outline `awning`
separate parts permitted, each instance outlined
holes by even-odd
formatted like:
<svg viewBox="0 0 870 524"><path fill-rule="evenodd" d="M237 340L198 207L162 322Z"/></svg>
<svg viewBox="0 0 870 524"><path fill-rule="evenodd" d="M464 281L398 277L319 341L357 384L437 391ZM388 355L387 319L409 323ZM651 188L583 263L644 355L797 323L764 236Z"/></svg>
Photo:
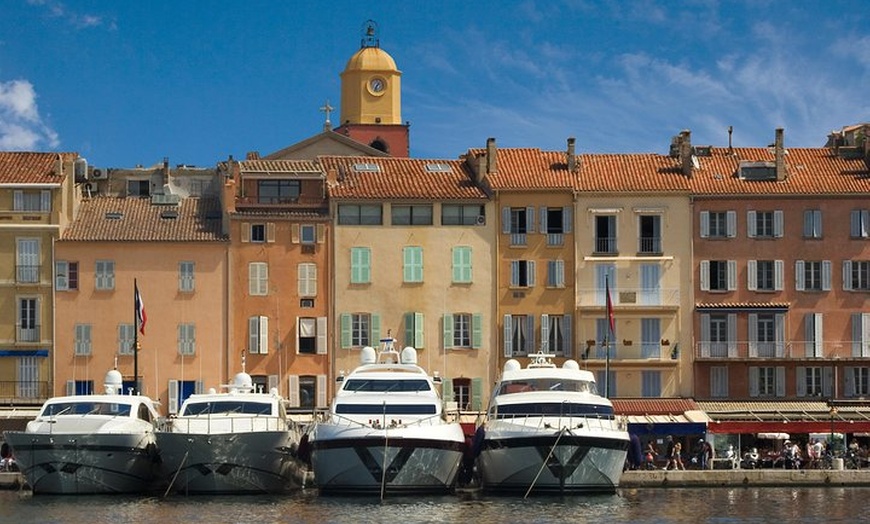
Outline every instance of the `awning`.
<svg viewBox="0 0 870 524"><path fill-rule="evenodd" d="M708 418L704 412L698 409L697 405L692 399L646 398L637 398L633 399L612 399L615 413L626 418L629 432L638 435L671 435L675 436L698 435L705 433Z"/></svg>
<svg viewBox="0 0 870 524"><path fill-rule="evenodd" d="M629 433L640 435L672 435L677 436L698 435L706 433L706 422L693 420L685 415L627 415L628 429Z"/></svg>
<svg viewBox="0 0 870 524"><path fill-rule="evenodd" d="M16 350L4 350L0 350L0 357L49 357L49 349Z"/></svg>

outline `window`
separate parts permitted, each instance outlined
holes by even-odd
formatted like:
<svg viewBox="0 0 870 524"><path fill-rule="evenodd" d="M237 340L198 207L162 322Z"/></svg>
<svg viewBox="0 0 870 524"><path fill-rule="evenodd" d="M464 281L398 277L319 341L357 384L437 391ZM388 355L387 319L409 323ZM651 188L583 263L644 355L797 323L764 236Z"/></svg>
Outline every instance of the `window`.
<svg viewBox="0 0 870 524"><path fill-rule="evenodd" d="M250 241L257 243L262 243L266 241L266 228L265 224L251 224L250 229Z"/></svg>
<svg viewBox="0 0 870 524"><path fill-rule="evenodd" d="M822 237L822 216L820 210L804 210L803 233L804 238L811 239L817 239Z"/></svg>
<svg viewBox="0 0 870 524"><path fill-rule="evenodd" d="M382 206L378 204L361 205L351 204L342 204L338 206L338 221L339 225L382 225L383 221L382 216Z"/></svg>
<svg viewBox="0 0 870 524"><path fill-rule="evenodd" d="M505 206L502 210L502 234L510 234L510 246L523 246L527 245L527 240L526 235L534 231L534 207L516 207L510 208Z"/></svg>
<svg viewBox="0 0 870 524"><path fill-rule="evenodd" d="M560 246L564 244L564 235L571 232L572 228L572 207L542 207L540 210L540 231L547 236L547 246Z"/></svg>
<svg viewBox="0 0 870 524"><path fill-rule="evenodd" d="M50 190L31 191L15 190L13 193L13 211L20 211L51 212L51 194Z"/></svg>
<svg viewBox="0 0 870 524"><path fill-rule="evenodd" d="M97 260L95 264L95 286L96 290L114 290L114 262L106 260Z"/></svg>
<svg viewBox="0 0 870 524"><path fill-rule="evenodd" d="M830 396L829 377L824 377L823 372L825 368L817 367L800 367L796 368L797 377L796 381L797 397L813 397Z"/></svg>
<svg viewBox="0 0 870 524"><path fill-rule="evenodd" d="M534 317L530 315L504 315L504 334L505 338L504 353L504 357L519 356L525 355L533 351L534 339Z"/></svg>
<svg viewBox="0 0 870 524"><path fill-rule="evenodd" d="M661 322L659 318L641 318L641 358L652 359L657 359L661 357Z"/></svg>
<svg viewBox="0 0 870 524"><path fill-rule="evenodd" d="M19 283L38 283L40 280L40 245L38 239L29 239L19 238L17 241L17 262L16 281Z"/></svg>
<svg viewBox="0 0 870 524"><path fill-rule="evenodd" d="M39 315L39 302L37 298L18 298L18 325L17 342L39 342L41 338L40 336Z"/></svg>
<svg viewBox="0 0 870 524"><path fill-rule="evenodd" d="M55 266L56 278L55 276L56 290L61 291L78 290L78 262L72 262L60 260L56 262Z"/></svg>
<svg viewBox="0 0 870 524"><path fill-rule="evenodd" d="M299 376L299 403L298 407L303 408L308 408L313 409L315 406L317 396L316 377L312 376Z"/></svg>
<svg viewBox="0 0 870 524"><path fill-rule="evenodd" d="M433 210L431 205L394 205L391 206L391 221L392 225L433 225Z"/></svg>
<svg viewBox="0 0 870 524"><path fill-rule="evenodd" d="M862 358L870 357L870 313L852 313L851 318L852 350L852 356L858 358Z"/></svg>
<svg viewBox="0 0 870 524"><path fill-rule="evenodd" d="M748 211L747 218L748 236L751 238L774 238L781 237L783 232L783 213L780 209L775 211Z"/></svg>
<svg viewBox="0 0 870 524"><path fill-rule="evenodd" d="M67 382L66 395L90 395L95 394L92 380L71 380Z"/></svg>
<svg viewBox="0 0 870 524"><path fill-rule="evenodd" d="M249 318L249 331L248 335L249 341L249 352L255 354L268 354L268 329L269 319L265 316L254 316Z"/></svg>
<svg viewBox="0 0 870 524"><path fill-rule="evenodd" d="M308 245L316 243L317 238L315 225L308 224L300 225L300 243Z"/></svg>
<svg viewBox="0 0 870 524"><path fill-rule="evenodd" d="M844 290L851 291L870 291L870 261L854 261L846 260L843 264L843 268Z"/></svg>
<svg viewBox="0 0 870 524"><path fill-rule="evenodd" d="M454 378L452 381L453 400L456 402L459 409L469 409L471 401L471 378Z"/></svg>
<svg viewBox="0 0 870 524"><path fill-rule="evenodd" d="M616 215L595 215L595 241L594 252L598 254L613 254L617 253Z"/></svg>
<svg viewBox="0 0 870 524"><path fill-rule="evenodd" d="M371 282L371 249L367 247L352 247L350 253L351 257L350 266L351 271L350 280L350 284L367 284Z"/></svg>
<svg viewBox="0 0 870 524"><path fill-rule="evenodd" d="M638 252L642 254L662 254L661 224L661 215L639 215L639 241Z"/></svg>
<svg viewBox="0 0 870 524"><path fill-rule="evenodd" d="M258 180L258 198L257 202L260 204L280 204L293 203L298 200L301 190L301 180Z"/></svg>
<svg viewBox="0 0 870 524"><path fill-rule="evenodd" d="M640 265L641 284L640 303L643 305L662 305L661 294L661 280L660 276L661 272L661 268L659 264L655 263L645 263Z"/></svg>
<svg viewBox="0 0 870 524"><path fill-rule="evenodd" d="M705 358L723 358L736 356L736 313L702 313L700 318L701 322L701 337L700 344L701 356Z"/></svg>
<svg viewBox="0 0 870 524"><path fill-rule="evenodd" d="M178 324L178 354L185 356L190 356L195 354L195 324Z"/></svg>
<svg viewBox="0 0 870 524"><path fill-rule="evenodd" d="M728 366L715 366L710 368L710 396L716 398L726 398L729 396L728 391Z"/></svg>
<svg viewBox="0 0 870 524"><path fill-rule="evenodd" d="M572 324L572 317L569 315L553 315L543 314L541 317L541 352L553 354L559 356L571 356L572 342L571 328Z"/></svg>
<svg viewBox="0 0 870 524"><path fill-rule="evenodd" d="M784 348L785 342L784 325L785 315L781 313L749 313L748 318L749 346L749 358L780 358L784 356Z"/></svg>
<svg viewBox="0 0 870 524"><path fill-rule="evenodd" d="M511 279L510 283L511 287L519 288L534 287L535 283L535 262L526 260L514 260L510 262L511 266Z"/></svg>
<svg viewBox="0 0 870 524"><path fill-rule="evenodd" d="M375 342L371 332L371 323L372 317L368 314L350 314L351 330L350 334L351 338L351 346L356 347L363 347L372 345Z"/></svg>
<svg viewBox="0 0 870 524"><path fill-rule="evenodd" d="M795 265L796 291L827 291L831 289L831 261L812 261L796 260Z"/></svg>
<svg viewBox="0 0 870 524"><path fill-rule="evenodd" d="M771 397L776 395L777 391L776 368L772 367L754 367L750 369L750 387L751 389L750 396L755 397ZM754 383L754 391L751 390Z"/></svg>
<svg viewBox="0 0 870 524"><path fill-rule="evenodd" d="M314 263L300 263L297 267L297 286L299 296L312 297L317 296L317 265Z"/></svg>
<svg viewBox="0 0 870 524"><path fill-rule="evenodd" d="M853 238L864 238L862 239L870 238L870 210L852 210L850 216L850 236Z"/></svg>
<svg viewBox="0 0 870 524"><path fill-rule="evenodd" d="M423 282L423 248L418 246L403 247L403 282L408 283L418 283Z"/></svg>
<svg viewBox="0 0 870 524"><path fill-rule="evenodd" d="M556 288L565 288L565 271L564 267L565 265L563 260L551 260L547 262L547 287Z"/></svg>
<svg viewBox="0 0 870 524"><path fill-rule="evenodd" d="M77 356L86 356L91 354L92 347L91 332L93 327L89 324L75 324L74 343L74 354Z"/></svg>
<svg viewBox="0 0 870 524"><path fill-rule="evenodd" d="M780 260L749 260L747 273L748 279L748 289L762 291L778 291L783 289L783 272L784 262Z"/></svg>
<svg viewBox="0 0 870 524"><path fill-rule="evenodd" d="M134 355L135 327L132 323L129 324L123 323L118 325L118 355Z"/></svg>
<svg viewBox="0 0 870 524"><path fill-rule="evenodd" d="M661 371L641 371L641 397L652 398L661 396Z"/></svg>
<svg viewBox="0 0 870 524"><path fill-rule="evenodd" d="M452 204L442 204L441 209L441 225L481 225L485 224L485 210L484 206L475 204L462 205Z"/></svg>
<svg viewBox="0 0 870 524"><path fill-rule="evenodd" d="M824 356L823 335L823 318L821 313L807 313L804 317L804 324L806 347L805 356L812 358Z"/></svg>
<svg viewBox="0 0 870 524"><path fill-rule="evenodd" d="M127 196L150 196L150 181L146 179L142 180L133 180L127 179Z"/></svg>
<svg viewBox="0 0 870 524"><path fill-rule="evenodd" d="M312 318L314 317L300 317L297 321L297 352L301 354L326 354L326 317Z"/></svg>
<svg viewBox="0 0 870 524"><path fill-rule="evenodd" d="M249 265L249 295L254 296L266 296L268 293L268 264L264 262L251 262Z"/></svg>
<svg viewBox="0 0 870 524"><path fill-rule="evenodd" d="M183 261L178 264L179 270L179 291L184 292L194 292L194 273L195 263L190 261Z"/></svg>
<svg viewBox="0 0 870 524"><path fill-rule="evenodd" d="M736 289L736 261L730 260L702 260L700 265L701 271L700 275L701 285L701 290L708 291L731 291Z"/></svg>
<svg viewBox="0 0 870 524"><path fill-rule="evenodd" d="M736 211L703 211L700 213L701 223L700 234L701 238L732 238L736 236Z"/></svg>
<svg viewBox="0 0 870 524"><path fill-rule="evenodd" d="M467 284L472 282L472 248L467 246L458 246L452 248L452 282L455 283Z"/></svg>
<svg viewBox="0 0 870 524"><path fill-rule="evenodd" d="M21 398L37 398L41 396L45 396L45 392L40 392L39 357L19 357L17 360L18 365L17 376L17 396Z"/></svg>
<svg viewBox="0 0 870 524"><path fill-rule="evenodd" d="M479 314L461 313L445 314L443 319L443 344L445 349L479 349L482 345L482 316Z"/></svg>
<svg viewBox="0 0 870 524"><path fill-rule="evenodd" d="M845 395L852 397L862 397L870 395L870 367L847 367L845 377Z"/></svg>

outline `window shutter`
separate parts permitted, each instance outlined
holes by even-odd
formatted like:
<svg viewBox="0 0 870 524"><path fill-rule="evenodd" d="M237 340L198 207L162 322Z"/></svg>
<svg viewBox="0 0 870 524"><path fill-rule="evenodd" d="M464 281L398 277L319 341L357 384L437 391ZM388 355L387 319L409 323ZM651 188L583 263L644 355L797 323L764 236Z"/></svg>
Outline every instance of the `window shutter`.
<svg viewBox="0 0 870 524"><path fill-rule="evenodd" d="M298 408L300 406L299 385L299 375L289 375L288 380L288 403L290 407Z"/></svg>
<svg viewBox="0 0 870 524"><path fill-rule="evenodd" d="M169 399L167 409L169 414L177 414L179 406L179 385L178 380L168 380L168 395Z"/></svg>
<svg viewBox="0 0 870 524"><path fill-rule="evenodd" d="M73 380L67 380L66 383L66 395L69 396L74 395L76 394L75 387L75 381Z"/></svg>
<svg viewBox="0 0 870 524"><path fill-rule="evenodd" d="M710 315L706 313L702 313L700 316L700 326L701 330L700 345L701 358L710 358L711 333Z"/></svg>
<svg viewBox="0 0 870 524"><path fill-rule="evenodd" d="M827 291L831 290L832 278L832 264L830 260L822 260L822 290Z"/></svg>
<svg viewBox="0 0 870 524"><path fill-rule="evenodd" d="M326 229L324 224L316 224L316 243L321 244L325 242Z"/></svg>
<svg viewBox="0 0 870 524"><path fill-rule="evenodd" d="M807 368L800 366L796 368L796 395L799 397L805 397L807 394L806 386L806 382Z"/></svg>
<svg viewBox="0 0 870 524"><path fill-rule="evenodd" d="M842 273L843 283L843 290L848 291L852 291L852 282L851 278L852 262L849 260L845 260L843 263L843 269Z"/></svg>
<svg viewBox="0 0 870 524"><path fill-rule="evenodd" d="M563 221L563 233L567 234L572 232L573 217L572 214L572 206L564 206L563 209L563 215L562 213Z"/></svg>
<svg viewBox="0 0 870 524"><path fill-rule="evenodd" d="M327 407L327 378L325 374L320 374L316 376L316 408L323 408Z"/></svg>
<svg viewBox="0 0 870 524"><path fill-rule="evenodd" d="M784 260L774 260L774 289L777 291L782 291L784 288Z"/></svg>
<svg viewBox="0 0 870 524"><path fill-rule="evenodd" d="M783 236L783 210L775 210L773 214L774 222L774 237L778 238Z"/></svg>
<svg viewBox="0 0 870 524"><path fill-rule="evenodd" d="M855 367L845 367L844 372L844 396L849 397L854 397L856 393L854 377Z"/></svg>
<svg viewBox="0 0 870 524"><path fill-rule="evenodd" d="M453 315L449 314L444 314L442 318L442 343L444 349L449 349L454 347L453 334Z"/></svg>
<svg viewBox="0 0 870 524"><path fill-rule="evenodd" d="M317 317L316 322L317 335L316 336L316 354L327 355L327 337L328 321L327 317Z"/></svg>
<svg viewBox="0 0 870 524"><path fill-rule="evenodd" d="M822 368L822 392L823 396L830 397L832 396L833 386L833 368L829 366Z"/></svg>
<svg viewBox="0 0 870 524"><path fill-rule="evenodd" d="M24 204L23 203L23 190L13 190L13 211L23 211Z"/></svg>
<svg viewBox="0 0 870 524"><path fill-rule="evenodd" d="M40 194L40 211L47 212L51 212L51 194L50 190L42 190Z"/></svg>
<svg viewBox="0 0 870 524"><path fill-rule="evenodd" d="M541 314L541 336L540 351L543 353L549 353L549 341L548 337L549 331L549 314Z"/></svg>
<svg viewBox="0 0 870 524"><path fill-rule="evenodd" d="M748 260L747 265L747 290L757 290L757 260Z"/></svg>
<svg viewBox="0 0 870 524"><path fill-rule="evenodd" d="M519 261L515 260L510 261L511 272L510 279L510 287L517 287L519 284Z"/></svg>
<svg viewBox="0 0 870 524"><path fill-rule="evenodd" d="M749 347L749 357L753 358L757 357L757 342L758 320L758 315L751 312L748 316L748 335L749 339L748 343Z"/></svg>
<svg viewBox="0 0 870 524"><path fill-rule="evenodd" d="M700 211L700 237L705 238L709 237L709 211Z"/></svg>
<svg viewBox="0 0 870 524"><path fill-rule="evenodd" d="M249 337L248 348L250 353L257 353L259 350L259 319L256 315L252 317L249 317Z"/></svg>
<svg viewBox="0 0 870 524"><path fill-rule="evenodd" d="M504 327L503 325L504 337L504 344L503 348L505 357L511 357L513 352L512 343L512 319L511 315L504 315L503 319Z"/></svg>
<svg viewBox="0 0 870 524"><path fill-rule="evenodd" d="M546 206L542 206L539 210L540 217L539 220L539 230L541 234L547 234L548 226L547 221L548 215L547 217L548 209Z"/></svg>
<svg viewBox="0 0 870 524"><path fill-rule="evenodd" d="M726 318L726 325L728 341L728 354L729 358L737 358L737 317L736 313L729 313Z"/></svg>
<svg viewBox="0 0 870 524"><path fill-rule="evenodd" d="M755 367L749 367L749 397L759 397L759 368Z"/></svg>
<svg viewBox="0 0 870 524"><path fill-rule="evenodd" d="M482 314L478 313L472 314L472 349L480 349L482 346L482 330L483 326L482 319Z"/></svg>
<svg viewBox="0 0 870 524"><path fill-rule="evenodd" d="M785 397L785 366L776 366L775 369L775 391L777 397Z"/></svg>
<svg viewBox="0 0 870 524"><path fill-rule="evenodd" d="M296 244L300 243L300 225L298 224L292 224L291 227L291 243Z"/></svg>
<svg viewBox="0 0 870 524"><path fill-rule="evenodd" d="M750 238L754 238L756 235L756 211L747 211L747 236Z"/></svg>
<svg viewBox="0 0 870 524"><path fill-rule="evenodd" d="M526 343L525 348L523 348L527 354L531 353L535 351L535 340L534 319L534 315L526 315L525 319L526 321L526 331L525 329L526 337L525 341Z"/></svg>
<svg viewBox="0 0 870 524"><path fill-rule="evenodd" d="M483 408L482 403L483 391L482 382L482 378L476 377L471 379L471 409L474 411L481 411Z"/></svg>
<svg viewBox="0 0 870 524"><path fill-rule="evenodd" d="M267 386L267 392L271 392L273 388L278 388L278 385L279 379L278 375L269 375L267 381L268 379Z"/></svg>
<svg viewBox="0 0 870 524"><path fill-rule="evenodd" d="M567 314L563 316L564 349L563 354L567 357L573 357L573 349L574 347L572 329L572 318L571 314Z"/></svg>
<svg viewBox="0 0 870 524"><path fill-rule="evenodd" d="M509 207L502 207L502 234L509 234L511 230L511 211Z"/></svg>
<svg viewBox="0 0 870 524"><path fill-rule="evenodd" d="M258 349L260 354L268 354L268 320L269 320L267 316L259 316L259 345Z"/></svg>
<svg viewBox="0 0 870 524"><path fill-rule="evenodd" d="M379 341L381 337L380 319L379 315L373 313L370 315L371 323L371 342L376 345Z"/></svg>
<svg viewBox="0 0 870 524"><path fill-rule="evenodd" d="M776 340L775 353L776 357L781 358L785 356L785 314L774 314L775 334L775 342Z"/></svg>
<svg viewBox="0 0 870 524"><path fill-rule="evenodd" d="M266 223L266 241L270 243L275 242L276 232L276 228L275 223Z"/></svg>
<svg viewBox="0 0 870 524"><path fill-rule="evenodd" d="M801 291L805 290L805 285L804 278L805 280L804 267L804 260L795 260L795 288L797 291Z"/></svg>
<svg viewBox="0 0 870 524"><path fill-rule="evenodd" d="M736 222L736 211L726 211L726 231L727 237L732 238L736 237L736 231L737 227Z"/></svg>
<svg viewBox="0 0 870 524"><path fill-rule="evenodd" d="M536 263L532 259L527 262L527 283L529 288L536 286Z"/></svg>
<svg viewBox="0 0 870 524"><path fill-rule="evenodd" d="M351 337L351 315L343 312L340 316L340 342L341 348L346 349L351 347L352 340Z"/></svg>
<svg viewBox="0 0 870 524"><path fill-rule="evenodd" d="M535 229L535 207L526 207L526 229L527 233L532 233Z"/></svg>
<svg viewBox="0 0 870 524"><path fill-rule="evenodd" d="M246 222L242 222L240 228L241 238L241 242L245 243L250 242L251 224Z"/></svg>
<svg viewBox="0 0 870 524"><path fill-rule="evenodd" d="M732 291L736 290L737 276L737 265L736 260L728 260L726 266L727 269L726 274L726 285L728 291Z"/></svg>
<svg viewBox="0 0 870 524"><path fill-rule="evenodd" d="M702 260L700 264L700 289L703 291L709 291L710 289L709 279L710 267L710 260Z"/></svg>

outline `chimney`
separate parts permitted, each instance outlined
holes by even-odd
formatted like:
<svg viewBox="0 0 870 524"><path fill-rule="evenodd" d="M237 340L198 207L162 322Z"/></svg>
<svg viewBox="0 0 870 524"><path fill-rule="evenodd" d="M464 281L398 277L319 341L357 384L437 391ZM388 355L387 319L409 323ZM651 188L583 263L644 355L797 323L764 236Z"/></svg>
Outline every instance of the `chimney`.
<svg viewBox="0 0 870 524"><path fill-rule="evenodd" d="M169 183L170 174L169 161L168 157L164 157L162 171L162 184L165 188Z"/></svg>
<svg viewBox="0 0 870 524"><path fill-rule="evenodd" d="M575 138L570 136L567 140L567 167L569 172L572 173L576 171L578 167L578 163L575 152Z"/></svg>
<svg viewBox="0 0 870 524"><path fill-rule="evenodd" d="M692 178L692 170L693 166L692 159L692 155L691 134L690 130L684 130L680 132L679 153L682 174L688 178Z"/></svg>
<svg viewBox="0 0 870 524"><path fill-rule="evenodd" d="M248 151L246 155L246 160L258 160L260 159L260 155L258 151Z"/></svg>
<svg viewBox="0 0 870 524"><path fill-rule="evenodd" d="M783 136L784 132L783 128L777 128L775 132L774 154L775 162L776 181L784 181L787 177L786 167L784 160L784 155Z"/></svg>
<svg viewBox="0 0 870 524"><path fill-rule="evenodd" d="M491 174L497 172L497 150L496 143L496 139L491 137L487 139L486 146L486 174Z"/></svg>
<svg viewBox="0 0 870 524"><path fill-rule="evenodd" d="M864 157L866 162L870 162L870 124L865 124L863 127L863 135Z"/></svg>

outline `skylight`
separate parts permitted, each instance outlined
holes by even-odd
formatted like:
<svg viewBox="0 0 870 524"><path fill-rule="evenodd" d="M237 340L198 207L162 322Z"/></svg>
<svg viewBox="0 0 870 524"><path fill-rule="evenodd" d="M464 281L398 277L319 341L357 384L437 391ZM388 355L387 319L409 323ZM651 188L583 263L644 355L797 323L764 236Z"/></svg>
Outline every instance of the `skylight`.
<svg viewBox="0 0 870 524"><path fill-rule="evenodd" d="M369 163L354 163L353 166L353 170L357 172L381 172L379 164Z"/></svg>

